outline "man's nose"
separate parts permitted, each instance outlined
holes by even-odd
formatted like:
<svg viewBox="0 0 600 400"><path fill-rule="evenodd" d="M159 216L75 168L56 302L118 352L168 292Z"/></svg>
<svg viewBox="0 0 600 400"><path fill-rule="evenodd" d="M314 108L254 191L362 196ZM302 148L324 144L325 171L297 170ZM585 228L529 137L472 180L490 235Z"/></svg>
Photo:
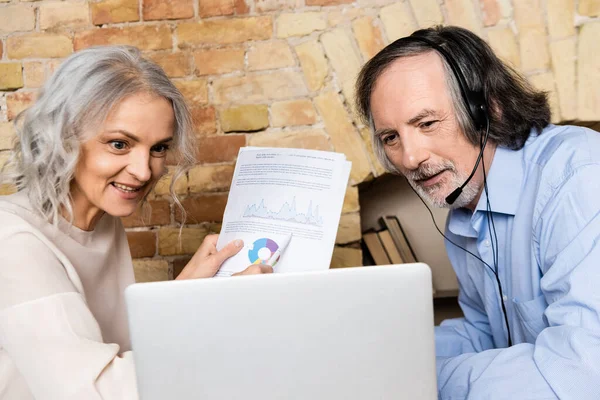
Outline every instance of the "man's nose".
<svg viewBox="0 0 600 400"><path fill-rule="evenodd" d="M408 133L402 140L403 146L402 167L406 170L415 170L424 162L429 158L429 154L418 135L414 133Z"/></svg>

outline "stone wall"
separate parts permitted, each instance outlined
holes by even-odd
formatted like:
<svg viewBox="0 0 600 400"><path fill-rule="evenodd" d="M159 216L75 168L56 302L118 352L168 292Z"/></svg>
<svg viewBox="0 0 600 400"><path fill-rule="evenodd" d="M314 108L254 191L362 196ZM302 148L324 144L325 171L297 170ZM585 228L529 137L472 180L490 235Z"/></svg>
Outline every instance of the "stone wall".
<svg viewBox="0 0 600 400"><path fill-rule="evenodd" d="M359 204L356 184L380 175L383 169L375 161L368 141L369 131L354 117L352 101L354 79L362 64L388 43L417 29L443 23L464 26L484 37L501 57L526 74L537 87L550 91L554 121L600 122L600 53L597 49L600 32L600 0L169 0L32 1L0 0L0 165L7 158L13 133L10 121L35 100L35 92L68 54L92 45L123 43L137 46L165 69L190 102L200 142L198 150L199 164L176 184L189 216L179 244L179 215L168 198L166 181L159 184L151 198L152 215L143 221L138 215L125 219L137 275L140 280L172 279L209 232L218 232L238 149L243 145L305 147L343 152L354 163L347 192L332 267L361 264ZM12 189L4 186L0 193L10 193Z"/></svg>

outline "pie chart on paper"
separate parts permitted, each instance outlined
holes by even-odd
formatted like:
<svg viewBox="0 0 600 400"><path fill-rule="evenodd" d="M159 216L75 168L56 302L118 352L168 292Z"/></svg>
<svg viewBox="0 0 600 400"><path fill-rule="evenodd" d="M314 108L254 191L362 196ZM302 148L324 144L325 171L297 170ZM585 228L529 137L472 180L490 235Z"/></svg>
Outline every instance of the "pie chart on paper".
<svg viewBox="0 0 600 400"><path fill-rule="evenodd" d="M249 259L252 264L262 264L266 263L277 250L279 246L278 246L276 242L271 239L267 238L260 238L253 243L252 248L248 251L248 255Z"/></svg>

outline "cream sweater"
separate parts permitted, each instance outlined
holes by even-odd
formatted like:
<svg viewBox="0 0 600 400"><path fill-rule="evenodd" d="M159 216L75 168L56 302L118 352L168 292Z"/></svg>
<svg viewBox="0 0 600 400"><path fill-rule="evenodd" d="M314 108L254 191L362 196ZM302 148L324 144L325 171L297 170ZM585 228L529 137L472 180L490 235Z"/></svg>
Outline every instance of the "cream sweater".
<svg viewBox="0 0 600 400"><path fill-rule="evenodd" d="M24 192L0 198L0 400L89 399L137 399L134 364L130 347L123 293L126 286L134 282L133 268L125 232L119 219L105 214L98 223L94 231L87 232L71 226L65 220L57 229L33 213Z"/></svg>

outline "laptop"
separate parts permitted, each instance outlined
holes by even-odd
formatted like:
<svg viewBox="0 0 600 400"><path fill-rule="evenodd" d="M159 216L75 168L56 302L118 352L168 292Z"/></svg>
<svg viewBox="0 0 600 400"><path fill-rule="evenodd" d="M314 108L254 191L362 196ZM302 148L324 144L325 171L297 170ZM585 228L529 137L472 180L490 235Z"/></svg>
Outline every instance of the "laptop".
<svg viewBox="0 0 600 400"><path fill-rule="evenodd" d="M427 264L416 263L388 266L360 267L313 272L276 274L133 284L125 292L139 392L142 400L230 399L257 400L283 399L314 400L357 400L394 399L429 400L437 399L431 273Z"/></svg>

